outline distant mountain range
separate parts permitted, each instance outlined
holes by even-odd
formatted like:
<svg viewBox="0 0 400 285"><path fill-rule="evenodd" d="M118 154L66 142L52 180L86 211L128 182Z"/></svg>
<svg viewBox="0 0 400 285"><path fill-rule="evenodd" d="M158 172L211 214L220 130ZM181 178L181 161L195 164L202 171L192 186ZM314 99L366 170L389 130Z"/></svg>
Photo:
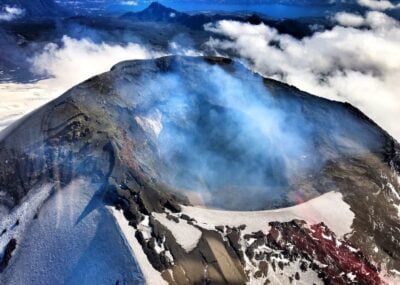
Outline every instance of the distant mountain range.
<svg viewBox="0 0 400 285"><path fill-rule="evenodd" d="M281 5L290 7L294 6L313 9L321 8L321 17L324 11L328 10L333 13L344 10L349 11L356 11L360 12L365 11L365 7L360 6L356 0L301 0L299 1L291 0L223 0L211 1L207 0L194 2L187 0L179 0L175 1L169 0L161 1L161 3L155 2L151 3L150 7L141 12L136 12L140 9L144 9L146 4L151 2L137 1L109 0L72 0L68 1L58 0L0 0L0 14L7 7L21 8L24 12L22 17L49 17L69 15L86 15L99 16L122 13L134 10L136 11L127 14L137 14L132 18L147 20L150 16L154 18L168 22L173 20L170 14L173 13L177 16L176 22L182 21L183 17L188 16L183 13L178 14L172 9L165 9L168 5L183 11L188 11L189 6L191 11L196 11L201 12L209 9L217 11L232 11L230 5L241 7L243 6L243 11L257 11L257 5ZM399 9L387 12L391 17L399 18ZM399 3L400 1L397 0L392 3ZM183 5L184 9L179 9Z"/></svg>
<svg viewBox="0 0 400 285"><path fill-rule="evenodd" d="M356 4L356 0L302 0L298 1L292 0L219 0L215 1L207 0L197 0L193 1L189 0L160 0L159 2L163 5L182 11L198 12L211 11L237 11L258 10L260 6L279 5L292 7L300 7L314 9L318 7L320 8L324 6L330 9L340 5ZM71 0L67 1L59 0L53 0L66 9L70 10L77 15L89 14L91 15L124 13L130 11L138 11L145 8L152 1L147 1L139 0L135 1L119 0Z"/></svg>
<svg viewBox="0 0 400 285"><path fill-rule="evenodd" d="M289 19L277 20L267 19L257 14L238 15L234 14L208 13L199 13L193 14L183 13L167 7L157 2L153 2L145 10L138 12L129 12L122 15L121 18L132 21L139 22L161 22L179 24L197 30L203 30L205 24L225 19L251 23L256 24L264 23L277 29L281 33L289 34L297 38L301 38L309 35L313 33L310 27L310 23L305 19L301 20L293 20ZM327 25L329 21L324 21L323 25Z"/></svg>

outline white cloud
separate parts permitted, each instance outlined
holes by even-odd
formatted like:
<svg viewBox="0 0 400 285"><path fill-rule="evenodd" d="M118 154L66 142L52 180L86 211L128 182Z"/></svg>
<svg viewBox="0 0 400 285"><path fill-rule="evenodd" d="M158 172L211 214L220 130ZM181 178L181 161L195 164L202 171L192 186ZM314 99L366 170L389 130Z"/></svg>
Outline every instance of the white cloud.
<svg viewBox="0 0 400 285"><path fill-rule="evenodd" d="M213 25L206 25L207 30L224 35L228 38L224 40L211 38L207 45L215 48L219 51L230 50L249 62L255 70L266 76L286 82L303 90L323 97L340 101L346 101L359 108L396 138L400 139L400 86L398 82L400 77L400 29L399 22L380 12L368 12L363 19L363 25L369 29L357 29L353 27L336 26L331 30L315 33L313 36L298 40L288 35L279 34L276 30L265 25L254 25L230 21L221 21Z"/></svg>
<svg viewBox="0 0 400 285"><path fill-rule="evenodd" d="M364 25L364 17L355 14L344 12L340 12L335 15L335 18L338 23L344 26L360 27L360 26Z"/></svg>
<svg viewBox="0 0 400 285"><path fill-rule="evenodd" d="M11 21L17 18L22 15L23 15L24 11L24 10L17 7L12 7L7 5L2 9L0 11L0 21Z"/></svg>
<svg viewBox="0 0 400 285"><path fill-rule="evenodd" d="M3 129L19 118L31 111L41 106L60 95L73 86L93 76L107 71L115 64L123 60L144 59L159 56L160 54L152 52L137 44L120 45L96 44L91 41L86 39L78 40L65 36L62 38L62 45L48 44L41 54L36 55L32 60L32 68L36 73L49 75L49 79L42 80L36 83L26 84L10 83L0 84L0 92L1 96L0 109L0 129Z"/></svg>
<svg viewBox="0 0 400 285"><path fill-rule="evenodd" d="M362 6L366 7L373 10L382 11L398 8L399 6L399 4L395 5L391 2L387 0L357 0L358 4Z"/></svg>
<svg viewBox="0 0 400 285"><path fill-rule="evenodd" d="M42 53L33 58L32 63L32 68L35 73L40 74L52 76L52 78L45 80L55 86L61 86L64 91L67 87L71 87L95 75L109 70L115 64L121 61L133 59L139 59L152 58L154 54L138 44L129 44L124 46L120 45L110 45L105 43L97 44L87 39L79 40L64 36L62 40L62 47L52 43L47 45Z"/></svg>
<svg viewBox="0 0 400 285"><path fill-rule="evenodd" d="M134 6L138 5L138 2L136 1L131 0L129 1L121 1L120 3L123 5L130 6Z"/></svg>
<svg viewBox="0 0 400 285"><path fill-rule="evenodd" d="M355 27L355 28L363 26L375 29L380 29L380 30L394 27L398 24L396 20L387 16L386 14L380 12L372 11L367 13L365 17L355 14L344 12L337 13L334 18L340 25L344 26Z"/></svg>

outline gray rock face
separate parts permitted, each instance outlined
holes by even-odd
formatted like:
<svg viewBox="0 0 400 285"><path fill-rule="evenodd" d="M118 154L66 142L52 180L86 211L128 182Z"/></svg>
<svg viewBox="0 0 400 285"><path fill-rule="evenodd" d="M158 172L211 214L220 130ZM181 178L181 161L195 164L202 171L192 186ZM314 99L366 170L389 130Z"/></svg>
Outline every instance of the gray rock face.
<svg viewBox="0 0 400 285"><path fill-rule="evenodd" d="M354 245L374 264L381 264L390 269L400 269L399 219L396 206L400 203L398 173L400 166L399 144L377 125L352 106L318 98L281 83L253 74L241 65L224 58L165 57L156 60L123 62L113 67L111 71L93 78L75 87L62 96L28 116L3 133L0 143L0 218L12 214L25 200L31 190L46 184L54 185L55 194L76 179L84 177L88 182L100 185L104 203L122 208L131 226L137 229L136 237L153 266L170 284L242 284L249 280L251 274L246 271L246 249L243 244L242 228L226 229L223 224L215 230L204 229L188 216L180 216L181 205L193 204L232 210L265 210L295 205L330 191L340 191L354 213L353 230L346 239ZM186 223L201 231L201 237L196 247L189 253L179 244L169 228L153 218L152 213L167 213L172 223ZM265 276L270 264L268 260L262 260L258 276ZM148 237L140 229L144 221L148 221L151 233ZM297 279L298 274L289 277Z"/></svg>

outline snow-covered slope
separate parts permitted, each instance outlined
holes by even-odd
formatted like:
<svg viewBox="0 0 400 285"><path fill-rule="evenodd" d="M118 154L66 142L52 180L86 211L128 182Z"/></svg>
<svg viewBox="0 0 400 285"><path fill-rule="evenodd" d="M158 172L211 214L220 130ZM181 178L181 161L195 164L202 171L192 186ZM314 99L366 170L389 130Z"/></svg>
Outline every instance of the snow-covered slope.
<svg viewBox="0 0 400 285"><path fill-rule="evenodd" d="M44 186L35 196L29 199L11 214L15 219L18 214L19 225L0 237L0 244L10 238L17 239L18 249L13 256L5 271L0 274L0 284L7 284L112 284L139 284L144 282L139 268L127 245L121 236L112 216L104 206L102 200L101 185L90 183L83 178L77 178L61 189L55 190L54 194L39 209L36 201L43 203L44 198L48 197L50 186Z"/></svg>

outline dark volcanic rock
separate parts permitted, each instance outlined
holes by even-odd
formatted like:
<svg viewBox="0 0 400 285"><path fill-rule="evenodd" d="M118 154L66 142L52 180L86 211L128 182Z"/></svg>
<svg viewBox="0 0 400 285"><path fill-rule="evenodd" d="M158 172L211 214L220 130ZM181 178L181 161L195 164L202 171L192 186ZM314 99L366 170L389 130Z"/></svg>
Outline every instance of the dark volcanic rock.
<svg viewBox="0 0 400 285"><path fill-rule="evenodd" d="M13 251L16 249L17 243L16 239L11 239L8 243L4 251L0 264L0 274L2 273L7 266L12 256Z"/></svg>
<svg viewBox="0 0 400 285"><path fill-rule="evenodd" d="M378 269L359 251L352 247L354 246L346 241L340 240L324 224L312 225L309 230L304 223L298 223L294 222L286 223L280 223L276 222L271 224L271 230L268 239L272 241L271 246L274 247L274 242L277 248L290 255L298 254L303 256L311 262L317 262L316 267L323 280L328 284L347 284L354 281L348 276L354 276L354 279L361 284L382 284L383 280L379 276ZM299 281L299 274L297 271L294 278ZM292 245L293 249L289 250Z"/></svg>
<svg viewBox="0 0 400 285"><path fill-rule="evenodd" d="M268 270L270 264L274 273L279 275L288 272L293 272L288 278L290 284L295 280L302 280L302 274L311 270L315 271L319 278L326 284L351 284L355 283L366 284L386 284L385 279L380 277L379 269L372 263L371 259L364 255L363 252L355 248L349 241L339 239L325 224L308 225L305 221L293 220L294 221L284 223L276 222L271 222L271 228L268 235L257 233L252 235L248 235L244 238L251 243L247 249L247 257L253 262L259 262L258 269L254 274L255 278L267 277ZM295 263L300 264L299 269L293 273ZM311 280L303 280L303 282L308 282Z"/></svg>
<svg viewBox="0 0 400 285"><path fill-rule="evenodd" d="M245 262L243 252L240 243L241 233L239 229L235 228L228 228L226 238L227 236L230 245L238 256L243 265L245 264Z"/></svg>

